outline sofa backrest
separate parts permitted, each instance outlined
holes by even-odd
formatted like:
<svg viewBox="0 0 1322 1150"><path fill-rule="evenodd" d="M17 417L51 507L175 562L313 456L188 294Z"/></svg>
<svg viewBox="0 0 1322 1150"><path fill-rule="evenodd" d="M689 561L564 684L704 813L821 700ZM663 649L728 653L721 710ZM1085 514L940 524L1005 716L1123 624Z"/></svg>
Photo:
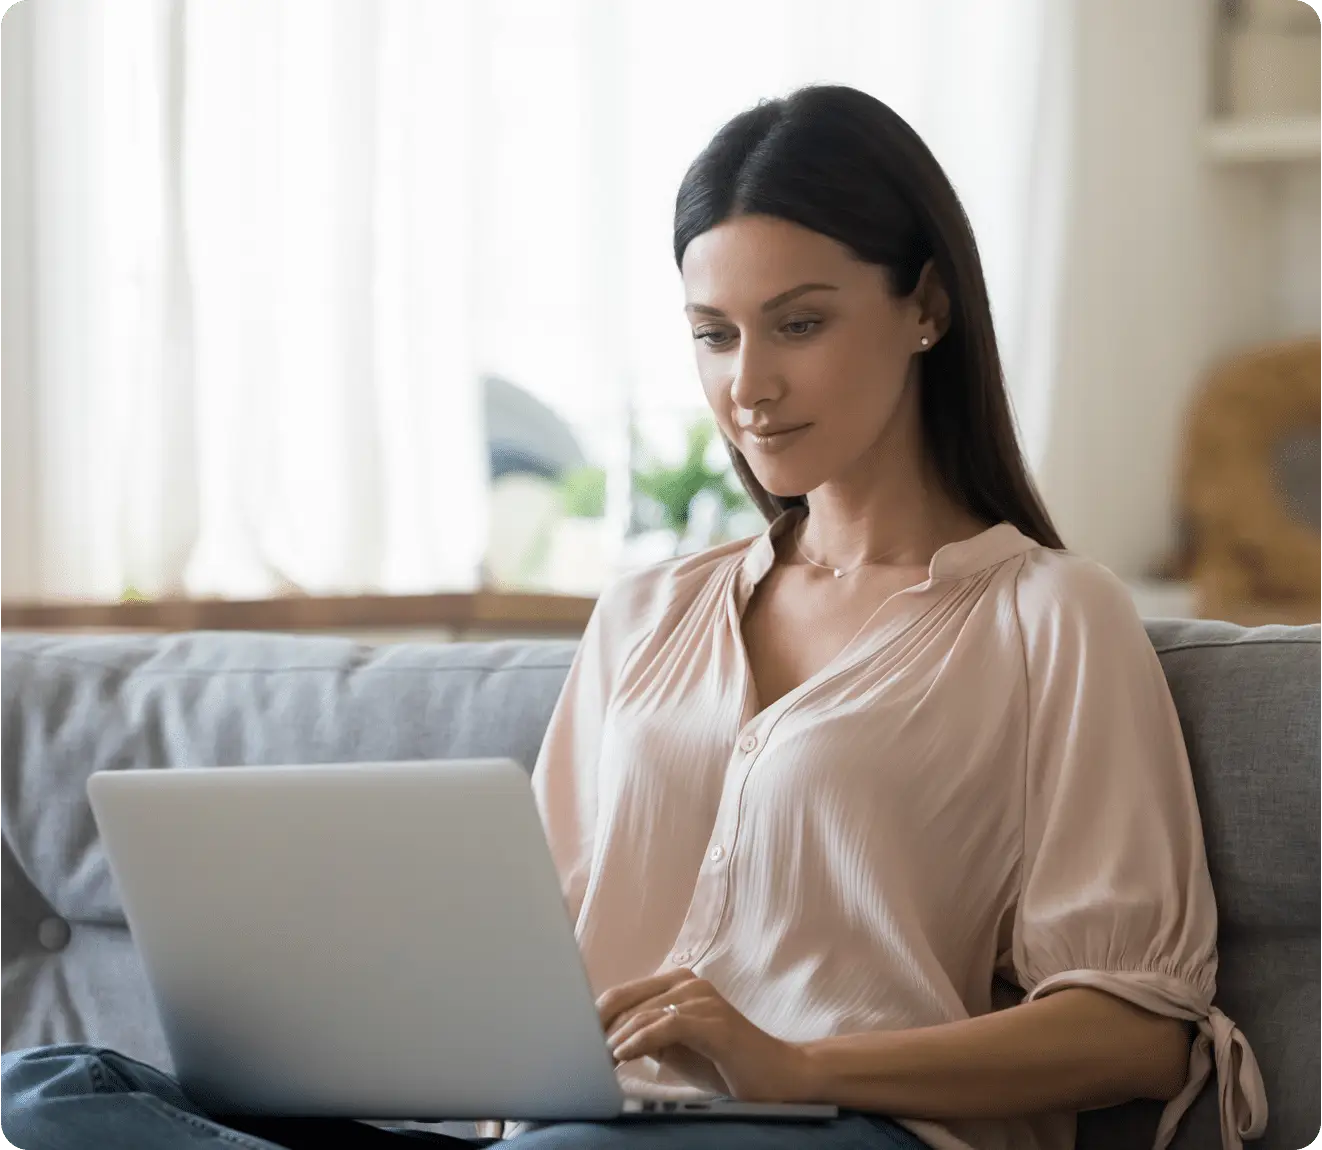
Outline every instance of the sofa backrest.
<svg viewBox="0 0 1322 1150"><path fill-rule="evenodd" d="M3 850L0 861L3 895L3 996L0 1045L5 1050L50 1042L93 1041L167 1068L170 1060L85 796L86 779L94 771L126 768L402 760L455 757L508 756L531 768L576 643L408 644L374 647L330 637L198 632L163 636L59 636L7 634L0 641L3 730Z"/></svg>
<svg viewBox="0 0 1322 1150"><path fill-rule="evenodd" d="M3 636L3 1011L2 1049L60 1041L93 1041L167 1067L169 1061L84 795L91 772L124 768L366 761L506 755L531 768L576 645L571 641L391 645L377 648L335 638L229 633L69 637L11 634ZM1161 657L1189 745L1221 915L1219 1002L1250 1038L1267 1083L1271 1115L1265 1148L1306 1146L1318 1132L1319 1028L1319 628L1243 628L1220 623L1153 621L1147 627ZM1157 1104L1133 1104L1081 1117L1079 1150L1150 1146ZM1176 1148L1218 1145L1216 1110L1208 1090L1184 1122Z"/></svg>
<svg viewBox="0 0 1322 1150"><path fill-rule="evenodd" d="M1218 1004L1246 1035L1260 1065L1269 1098L1268 1135L1254 1147L1284 1148L1309 1146L1319 1133L1320 1028L1319 953L1319 700L1322 693L1320 628L1271 626L1248 629L1213 621L1149 621L1146 626L1163 665L1188 746L1218 908L1219 938ZM1143 1103L1084 1114L1079 1121L1079 1150L1150 1144L1160 1105ZM1210 1086L1183 1120L1175 1148L1220 1146L1219 1117Z"/></svg>

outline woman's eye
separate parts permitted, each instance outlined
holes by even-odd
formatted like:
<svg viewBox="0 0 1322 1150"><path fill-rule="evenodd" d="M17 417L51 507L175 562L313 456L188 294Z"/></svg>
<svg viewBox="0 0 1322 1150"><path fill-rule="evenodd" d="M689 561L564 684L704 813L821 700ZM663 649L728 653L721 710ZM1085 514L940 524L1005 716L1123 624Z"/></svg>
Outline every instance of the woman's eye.
<svg viewBox="0 0 1322 1150"><path fill-rule="evenodd" d="M693 338L698 341L706 341L711 347L720 346L716 343L713 344L712 337L724 334L722 332L709 330L695 333Z"/></svg>
<svg viewBox="0 0 1322 1150"><path fill-rule="evenodd" d="M693 340L700 340L711 348L723 348L730 343L730 333L724 332L718 328L708 328L702 332L693 332ZM812 333L814 328L820 328L822 320L792 320L787 324L781 325L781 330L799 339Z"/></svg>

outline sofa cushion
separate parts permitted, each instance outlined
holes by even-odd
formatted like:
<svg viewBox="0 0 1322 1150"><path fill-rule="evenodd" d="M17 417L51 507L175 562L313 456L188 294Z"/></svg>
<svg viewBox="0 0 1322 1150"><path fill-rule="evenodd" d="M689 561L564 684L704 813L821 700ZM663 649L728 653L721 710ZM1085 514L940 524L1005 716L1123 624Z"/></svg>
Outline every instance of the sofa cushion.
<svg viewBox="0 0 1322 1150"><path fill-rule="evenodd" d="M5 636L3 647L4 839L24 872L59 916L73 923L124 924L123 914L85 797L86 779L95 771L132 767L228 766L498 756L512 758L531 769L574 650L574 642L405 644L377 648L338 638L203 632L170 636L102 637Z"/></svg>

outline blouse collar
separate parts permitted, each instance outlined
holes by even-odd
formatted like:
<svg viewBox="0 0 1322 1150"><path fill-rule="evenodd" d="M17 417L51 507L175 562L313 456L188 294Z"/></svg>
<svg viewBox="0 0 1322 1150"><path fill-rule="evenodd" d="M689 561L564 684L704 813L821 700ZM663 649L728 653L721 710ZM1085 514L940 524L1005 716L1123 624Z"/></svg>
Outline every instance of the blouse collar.
<svg viewBox="0 0 1322 1150"><path fill-rule="evenodd" d="M933 555L929 565L929 582L967 577L1039 546L1036 541L1026 536L1008 521L1002 521L971 537L943 545ZM762 580L774 564L776 556L775 544L779 537L801 520L803 508L792 506L772 521L764 532L752 540L741 564L740 572L749 590Z"/></svg>

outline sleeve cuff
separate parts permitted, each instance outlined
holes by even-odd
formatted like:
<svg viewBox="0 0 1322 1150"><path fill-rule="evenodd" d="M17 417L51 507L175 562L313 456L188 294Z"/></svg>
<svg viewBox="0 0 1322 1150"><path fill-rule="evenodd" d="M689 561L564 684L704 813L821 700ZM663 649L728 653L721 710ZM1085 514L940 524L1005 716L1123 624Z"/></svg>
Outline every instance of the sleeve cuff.
<svg viewBox="0 0 1322 1150"><path fill-rule="evenodd" d="M1242 1150L1243 1139L1259 1138L1266 1128L1268 1108L1265 1089L1258 1064L1243 1032L1196 987L1167 973L1146 971L1120 972L1077 970L1048 976L1031 989L1025 1002L1071 987L1089 987L1106 992L1156 1013L1197 1023L1198 1032L1191 1048L1188 1078L1184 1089L1163 1108L1152 1150L1165 1150L1174 1138L1180 1120L1195 1100L1215 1068L1223 1150Z"/></svg>

